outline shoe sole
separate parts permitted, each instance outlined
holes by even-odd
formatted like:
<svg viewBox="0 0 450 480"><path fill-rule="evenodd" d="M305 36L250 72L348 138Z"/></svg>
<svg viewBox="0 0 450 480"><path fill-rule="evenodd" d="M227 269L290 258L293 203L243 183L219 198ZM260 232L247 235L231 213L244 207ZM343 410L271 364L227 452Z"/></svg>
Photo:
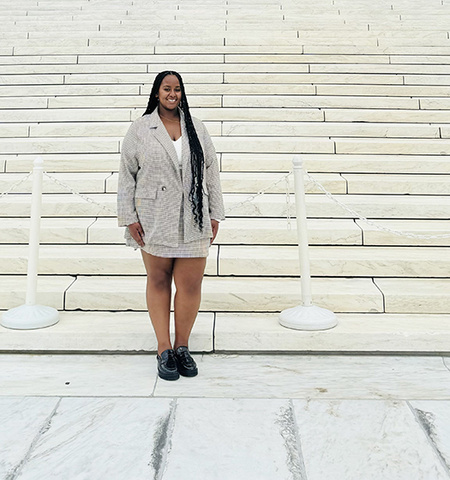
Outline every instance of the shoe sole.
<svg viewBox="0 0 450 480"><path fill-rule="evenodd" d="M167 374L163 374L159 372L158 373L159 378L164 379L162 380L173 381L178 380L180 376L179 374L172 374L174 375Z"/></svg>
<svg viewBox="0 0 450 480"><path fill-rule="evenodd" d="M180 375L186 377L193 377L198 375L198 371L187 371L185 372L179 371Z"/></svg>

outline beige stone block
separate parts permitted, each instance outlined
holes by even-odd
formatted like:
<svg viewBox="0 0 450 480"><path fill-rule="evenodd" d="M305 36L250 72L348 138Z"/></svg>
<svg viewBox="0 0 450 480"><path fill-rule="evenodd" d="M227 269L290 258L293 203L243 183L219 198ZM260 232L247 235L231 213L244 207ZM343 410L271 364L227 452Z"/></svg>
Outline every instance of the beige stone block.
<svg viewBox="0 0 450 480"><path fill-rule="evenodd" d="M64 293L74 280L72 277L64 276L39 276L37 284L37 303L43 305L49 306L58 309L64 309ZM18 276L0 275L0 308L5 310L25 304L27 284L26 276Z"/></svg>
<svg viewBox="0 0 450 480"><path fill-rule="evenodd" d="M149 74L136 74L132 73L126 74L118 74L114 75L110 74L99 74L96 73L87 75L81 74L65 75L65 84L108 84L112 83L116 84L141 84L149 82ZM221 83L223 82L223 74L213 73L187 73L182 72L183 82L187 84L196 83L208 84ZM168 69L166 65L164 69Z"/></svg>
<svg viewBox="0 0 450 480"><path fill-rule="evenodd" d="M379 153L380 154L398 154L402 155L406 154L415 155L419 154L428 155L446 155L450 154L450 141L442 139L413 139L409 140L395 139L366 139L362 140L342 139L337 138L335 142L336 148L336 153L369 154Z"/></svg>
<svg viewBox="0 0 450 480"><path fill-rule="evenodd" d="M44 140L31 139L22 139L14 141L11 139L0 139L0 150L4 153L35 153L36 155L42 153L71 152L75 153L90 152L119 152L119 141L113 138L109 139L90 137L89 139L85 138L73 139L75 138L48 138Z"/></svg>
<svg viewBox="0 0 450 480"><path fill-rule="evenodd" d="M30 84L43 84L47 85L51 84L55 85L64 83L64 79L62 75L2 75L2 84L5 85Z"/></svg>
<svg viewBox="0 0 450 480"><path fill-rule="evenodd" d="M208 54L200 55L178 54L168 54L164 55L144 54L139 55L130 54L126 55L81 55L77 58L80 65L85 64L111 65L116 64L122 64L122 65L130 63L136 66L136 64L171 64L176 65L180 64L203 63L223 63L224 59L223 55ZM116 31L111 34L117 35ZM153 70L152 66L149 67Z"/></svg>
<svg viewBox="0 0 450 480"><path fill-rule="evenodd" d="M290 122L276 122L223 122L223 135L228 136L238 136L242 135L253 136L289 136L302 137L306 136L331 137L384 137L389 138L395 137L406 138L410 137L415 138L439 138L440 134L438 126L404 124L400 125L382 124L376 124L334 123L328 122L324 123Z"/></svg>
<svg viewBox="0 0 450 480"><path fill-rule="evenodd" d="M48 98L48 108L89 108L139 108L142 115L145 110L151 88L145 88L141 95L103 95L99 93L95 95L74 97L66 96ZM221 96L189 96L189 105L193 107L220 107L222 102ZM100 87L96 86L94 88L98 89ZM1 106L1 97L0 104Z"/></svg>
<svg viewBox="0 0 450 480"><path fill-rule="evenodd" d="M229 95L262 95L266 94L271 95L315 95L315 86L304 84L293 85L295 84L281 84L277 85L269 84L210 84L206 86L203 84L193 84L188 87L187 95L195 94L199 95L207 93L210 95L212 94Z"/></svg>
<svg viewBox="0 0 450 480"><path fill-rule="evenodd" d="M246 173L237 173L223 172L221 175L221 183L223 192L232 193L246 193L265 192L269 194L274 193L287 193L285 192L295 193L294 186L294 179L292 174L288 176L284 174ZM338 174L315 174L316 179L330 191L334 193L346 193L346 183ZM305 179L305 189L308 193L313 192L319 192L319 190Z"/></svg>
<svg viewBox="0 0 450 480"><path fill-rule="evenodd" d="M302 46L295 46L283 45L279 46L269 45L243 45L235 46L231 45L215 46L207 46L203 45L199 46L185 46L181 45L177 46L163 46L157 45L155 48L155 54L224 54L228 53L239 54L244 54L249 53L254 54L261 53L265 54L292 53L297 54L302 53Z"/></svg>
<svg viewBox="0 0 450 480"><path fill-rule="evenodd" d="M401 97L436 96L450 96L450 87L430 86L394 85L384 85L380 86L376 85L365 85L361 86L357 85L317 85L317 95L354 95L377 96L397 96Z"/></svg>
<svg viewBox="0 0 450 480"><path fill-rule="evenodd" d="M39 154L44 162L44 169L49 172L98 172L105 171L110 173L112 171L118 171L119 167L120 155L118 151L115 153L91 153L93 152L74 154L67 153L49 154ZM36 155L31 153L29 154L12 154L6 155L6 172L27 172L31 171Z"/></svg>
<svg viewBox="0 0 450 480"><path fill-rule="evenodd" d="M116 195L100 194L88 194L89 198L97 203L92 203L72 194L47 194L42 197L42 217L86 217L107 216L116 217ZM3 200L3 208L2 213L4 217L26 217L30 215L30 209L31 195L25 195L9 195Z"/></svg>
<svg viewBox="0 0 450 480"><path fill-rule="evenodd" d="M132 122L106 122L106 117L104 122L98 122L80 123L82 122L73 123L69 122L65 123L40 123L36 125L32 124L30 127L30 137L115 137L124 137L128 130Z"/></svg>
<svg viewBox="0 0 450 480"><path fill-rule="evenodd" d="M260 121L302 121L309 122L314 121L319 122L323 122L324 118L323 112L318 109L295 109L283 108L281 109L267 108L191 108L191 114L203 120L230 121L251 121L255 122Z"/></svg>
<svg viewBox="0 0 450 480"><path fill-rule="evenodd" d="M358 173L362 172L369 173L441 173L446 174L450 173L450 156L442 155L382 155L360 154L356 155L346 154L313 154L303 153L302 157L305 162L305 170L313 172L351 172ZM265 171L272 171L287 172L292 169L293 153L284 154L270 153L237 153L222 153L221 160L222 171L250 172Z"/></svg>
<svg viewBox="0 0 450 480"><path fill-rule="evenodd" d="M285 352L346 352L382 353L415 352L432 353L446 351L448 347L450 315L404 314L338 314L338 326L332 329L321 331L298 331L280 327L277 314L238 313L239 314L217 313L215 324L215 351L238 352L246 351Z"/></svg>
<svg viewBox="0 0 450 480"><path fill-rule="evenodd" d="M391 55L390 58L392 64L435 64L439 65L446 64L450 64L450 57L447 55L407 55L409 56L401 55Z"/></svg>
<svg viewBox="0 0 450 480"><path fill-rule="evenodd" d="M67 75L69 74L98 73L106 74L107 73L147 73L147 65L143 64L132 64L128 63L122 64L117 63L113 64L87 64L81 65L76 63L72 64L63 63L59 64L38 64L34 63L29 65L20 64L2 66L2 70L6 74L31 74L41 74L58 73ZM34 58L32 61L36 61Z"/></svg>
<svg viewBox="0 0 450 480"><path fill-rule="evenodd" d="M47 56L21 56L13 55L7 56L5 55L1 60L1 65L20 65L29 66L34 63L39 63L45 65L52 65L56 66L64 64L77 64L77 55L70 55L64 56L60 55L56 56L51 55Z"/></svg>
<svg viewBox="0 0 450 480"><path fill-rule="evenodd" d="M444 87L448 86L448 82L446 80L446 75L416 75L410 74L412 75L405 75L404 77L406 85L441 85ZM431 65L430 68L434 67L434 65Z"/></svg>
<svg viewBox="0 0 450 480"><path fill-rule="evenodd" d="M272 153L276 152L293 154L298 153L333 153L333 142L327 139L309 138L277 137L273 138L263 137L259 138L253 137L217 137L213 139L217 152L221 153L240 152L238 153L255 152L265 152Z"/></svg>
<svg viewBox="0 0 450 480"><path fill-rule="evenodd" d="M357 64L312 64L310 67L310 73L317 73L321 72L330 73L335 73L339 72L348 74L349 73L364 73L371 74L379 73L386 74L393 73L398 75L401 74L414 74L416 75L421 73L446 74L450 73L450 65L405 65L401 64L389 65Z"/></svg>
<svg viewBox="0 0 450 480"><path fill-rule="evenodd" d="M155 31L153 32L147 31L145 37L128 37L121 35L111 38L96 38L91 36L89 39L88 45L93 47L114 46L128 46L132 47L136 42L139 42L140 46L146 46L153 47L155 43L159 42L159 32Z"/></svg>
<svg viewBox="0 0 450 480"><path fill-rule="evenodd" d="M145 275L145 270L140 252L122 245L67 245L55 246L40 245L38 269L40 274L95 275ZM28 246L3 245L0 256L3 274L27 274ZM208 257L205 274L210 275L217 275L218 246L212 246Z"/></svg>
<svg viewBox="0 0 450 480"><path fill-rule="evenodd" d="M418 247L397 248L341 246L332 247L311 246L309 250L310 267L312 276L349 277L380 277L384 276L401 277L439 277L444 278L448 276L450 259L445 248L430 247L425 249ZM300 274L299 257L298 248L293 246L221 246L219 260L219 275L286 276L295 276Z"/></svg>
<svg viewBox="0 0 450 480"><path fill-rule="evenodd" d="M0 96L0 109L36 109L47 108L48 100L44 97L4 97Z"/></svg>
<svg viewBox="0 0 450 480"><path fill-rule="evenodd" d="M450 195L450 176L440 175L375 175L367 174L363 175L353 174L344 174L343 177L347 180L349 194L356 194L360 193L369 194L410 194L419 195L423 194L428 195Z"/></svg>
<svg viewBox="0 0 450 480"><path fill-rule="evenodd" d="M129 353L142 352L157 352L157 341L147 312L60 312L60 321L50 329L42 329L26 331L10 330L0 327L0 343L2 351L15 352L52 351L65 352L125 352ZM213 351L212 337L213 333L214 313L200 313L197 317L190 338L190 351ZM174 337L174 322L172 314L170 331Z"/></svg>
<svg viewBox="0 0 450 480"><path fill-rule="evenodd" d="M260 218L228 218L220 226L218 235L215 242L221 245L231 244L236 245L269 245L273 244L282 245L298 245L298 239L295 219ZM358 245L362 244L361 230L353 221L345 219L307 219L308 241L310 245L318 244L323 245L331 244Z"/></svg>
<svg viewBox="0 0 450 480"><path fill-rule="evenodd" d="M376 219L380 218L387 219L417 218L430 219L447 219L450 206L450 198L446 196L380 195L335 195L335 198L362 217ZM250 216L263 217L286 217L288 208L293 216L294 205L287 205L285 195L277 194L260 196L247 203L248 195L242 194L225 194L226 215L236 217ZM323 218L355 218L355 214L339 206L323 195L306 195L306 208L308 217Z"/></svg>
<svg viewBox="0 0 450 480"><path fill-rule="evenodd" d="M450 108L450 98L421 98L419 101L421 110L422 109L441 110L449 110Z"/></svg>
<svg viewBox="0 0 450 480"><path fill-rule="evenodd" d="M95 218L41 218L40 239L41 244L57 244L61 243L66 244L87 243L87 234L89 225L95 222ZM29 240L30 218L0 218L0 243L17 244L28 244Z"/></svg>
<svg viewBox="0 0 450 480"><path fill-rule="evenodd" d="M25 125L21 125L5 124L7 125L2 125L0 129L0 138L3 137L7 138L16 137L27 137L28 135L28 127Z"/></svg>
<svg viewBox="0 0 450 480"><path fill-rule="evenodd" d="M283 108L287 107L308 108L324 108L329 107L352 108L388 108L419 109L419 100L412 98L390 97L355 97L327 96L283 96L279 95L275 97L259 96L234 96L230 95L223 98L223 105L226 107L268 107Z"/></svg>
<svg viewBox="0 0 450 480"><path fill-rule="evenodd" d="M385 278L375 279L375 283L383 293L385 301L385 309L386 313L401 313L444 314L450 313L450 279L419 279L411 278L407 279Z"/></svg>
<svg viewBox="0 0 450 480"><path fill-rule="evenodd" d="M446 125L444 125L440 127L441 134L442 138L450 138L450 126Z"/></svg>
<svg viewBox="0 0 450 480"><path fill-rule="evenodd" d="M442 123L448 121L448 113L443 110L391 110L363 109L359 110L351 109L324 109L325 122L368 122L411 123Z"/></svg>
<svg viewBox="0 0 450 480"><path fill-rule="evenodd" d="M298 279L228 278L206 277L203 284L201 311L276 312L300 304L300 283ZM66 309L99 310L146 310L145 301L145 277L79 277L66 292ZM345 311L360 312L382 312L382 300L380 292L369 279L329 279L313 279L314 302L325 308L330 308L337 312Z"/></svg>
<svg viewBox="0 0 450 480"><path fill-rule="evenodd" d="M130 122L132 109L116 109L110 108L106 109L74 109L34 109L0 110L0 122L34 123L49 122Z"/></svg>
<svg viewBox="0 0 450 480"><path fill-rule="evenodd" d="M364 245L393 245L446 246L450 245L450 237L444 238L412 238L405 235L430 236L436 236L449 235L450 229L450 220L444 220L441 221L433 219L425 220L421 219L417 220L377 220L375 225L370 225L357 219L356 223L364 230ZM389 229L400 233L394 234L378 229L377 227Z"/></svg>
<svg viewBox="0 0 450 480"><path fill-rule="evenodd" d="M285 64L289 63L296 64L301 64L305 63L309 64L320 63L341 63L345 64L350 63L382 63L389 64L389 55L337 55L288 55L284 54L278 55L241 55L225 54L225 63L242 63L257 62L263 64L269 63L278 64Z"/></svg>
<svg viewBox="0 0 450 480"><path fill-rule="evenodd" d="M0 89L0 95L5 96L22 96L45 95L50 96L51 101L55 95L74 96L83 95L87 96L118 95L138 95L140 92L138 85L120 85L116 86L110 85L58 85L52 86L26 85L7 86Z"/></svg>
<svg viewBox="0 0 450 480"><path fill-rule="evenodd" d="M342 83L355 84L402 85L403 81L402 77L398 75L377 75L348 73L335 74L331 73L320 73L312 74L310 73L296 74L291 73L287 74L275 74L249 73L245 74L233 73L224 73L224 79L225 83L258 83L269 84L273 83L278 84L298 84L302 83L311 84L327 84L325 83L336 84Z"/></svg>
<svg viewBox="0 0 450 480"><path fill-rule="evenodd" d="M87 193L103 193L105 190L106 179L112 174L108 173L91 173L50 173L51 178L44 174L42 187L43 193L68 193L68 188L62 186L55 182L60 182L77 191ZM0 192L8 190L12 185L24 178L25 174L7 173L0 173ZM14 190L14 193L31 193L33 185L32 176L22 184Z"/></svg>
<svg viewBox="0 0 450 480"><path fill-rule="evenodd" d="M66 46L51 45L47 46L37 46L33 47L29 46L21 46L14 48L14 55L24 55L28 56L37 55L62 55L64 56L82 54L87 55L104 54L127 54L130 49L130 45L114 46L86 46L82 47ZM154 51L154 47L150 47L146 45L141 45L137 42L133 47L133 54L148 54L150 52ZM37 27L42 29L42 26Z"/></svg>

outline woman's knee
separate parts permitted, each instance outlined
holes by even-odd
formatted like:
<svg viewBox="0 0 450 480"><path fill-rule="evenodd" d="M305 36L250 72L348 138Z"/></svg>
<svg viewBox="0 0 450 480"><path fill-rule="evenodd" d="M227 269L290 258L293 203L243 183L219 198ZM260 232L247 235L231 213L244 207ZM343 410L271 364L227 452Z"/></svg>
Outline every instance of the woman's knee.
<svg viewBox="0 0 450 480"><path fill-rule="evenodd" d="M161 269L151 271L147 275L147 282L149 286L154 289L159 290L170 290L172 281L172 271Z"/></svg>

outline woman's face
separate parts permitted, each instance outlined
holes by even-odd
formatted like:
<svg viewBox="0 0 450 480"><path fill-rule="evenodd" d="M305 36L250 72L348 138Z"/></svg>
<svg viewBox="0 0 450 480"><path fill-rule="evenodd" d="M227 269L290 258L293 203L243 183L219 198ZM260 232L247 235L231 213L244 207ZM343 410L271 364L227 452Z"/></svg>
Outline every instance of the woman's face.
<svg viewBox="0 0 450 480"><path fill-rule="evenodd" d="M167 75L162 81L158 93L160 109L168 111L173 111L179 106L181 99L182 94L180 85L179 81L177 77L173 75Z"/></svg>

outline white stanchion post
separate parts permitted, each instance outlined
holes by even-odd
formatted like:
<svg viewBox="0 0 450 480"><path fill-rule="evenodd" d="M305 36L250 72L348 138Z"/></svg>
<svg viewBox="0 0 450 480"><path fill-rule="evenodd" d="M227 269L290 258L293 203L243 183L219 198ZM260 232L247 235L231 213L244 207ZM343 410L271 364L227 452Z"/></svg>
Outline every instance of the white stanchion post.
<svg viewBox="0 0 450 480"><path fill-rule="evenodd" d="M5 312L2 317L1 324L5 327L13 329L34 329L47 327L53 325L59 321L59 315L57 310L51 307L36 304L37 280L37 274L39 254L39 247L40 227L42 196L43 161L40 157L34 160L33 173L33 185L31 205L30 226L29 251L27 277L27 281L26 304L13 308Z"/></svg>
<svg viewBox="0 0 450 480"><path fill-rule="evenodd" d="M289 328L303 330L323 330L332 328L337 325L337 320L336 316L332 311L313 305L312 298L310 267L308 248L306 207L305 198L304 180L303 161L300 156L295 156L293 160L294 182L295 188L297 231L299 248L299 255L301 274L301 287L302 305L287 309L282 311L279 316L279 323L283 326Z"/></svg>

